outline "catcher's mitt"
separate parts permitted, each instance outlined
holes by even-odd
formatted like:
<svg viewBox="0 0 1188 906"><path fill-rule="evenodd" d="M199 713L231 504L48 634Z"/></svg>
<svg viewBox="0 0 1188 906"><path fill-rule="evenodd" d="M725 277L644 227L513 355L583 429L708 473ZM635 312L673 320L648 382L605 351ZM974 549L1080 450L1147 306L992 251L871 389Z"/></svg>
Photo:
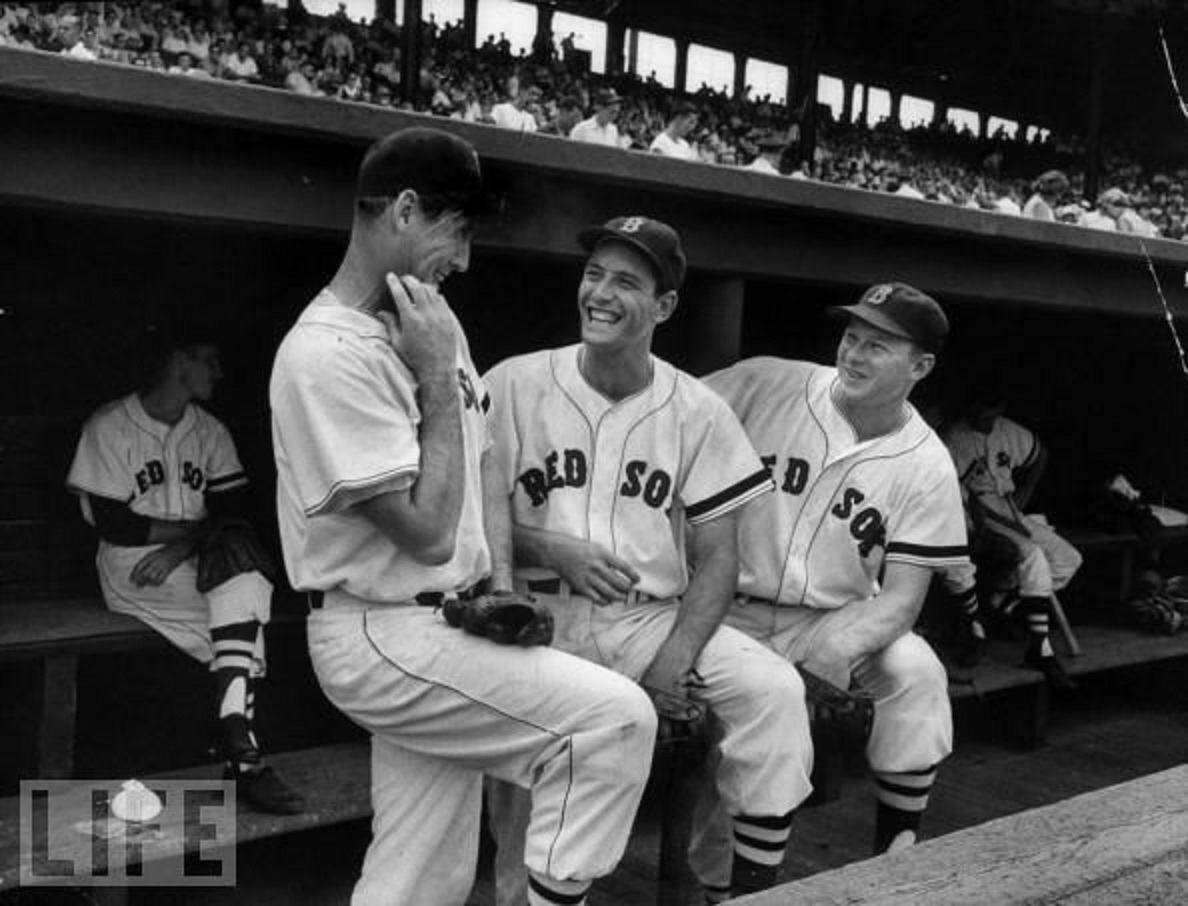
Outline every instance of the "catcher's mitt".
<svg viewBox="0 0 1188 906"><path fill-rule="evenodd" d="M449 625L475 635L487 638L499 644L525 646L550 645L553 638L553 616L547 609L539 605L533 596L509 591L501 591L465 600L450 598L442 603L443 616Z"/></svg>
<svg viewBox="0 0 1188 906"><path fill-rule="evenodd" d="M232 518L218 521L206 531L199 545L196 582L196 589L203 594L217 587L236 575L249 572L258 571L272 582L276 582L276 568L273 560L260 541L251 525L245 520Z"/></svg>
<svg viewBox="0 0 1188 906"><path fill-rule="evenodd" d="M800 664L796 664L804 683L810 719L810 727L815 747L839 748L847 751L864 749L871 731L874 717L874 701L869 694L861 691L853 692L841 688L815 674Z"/></svg>

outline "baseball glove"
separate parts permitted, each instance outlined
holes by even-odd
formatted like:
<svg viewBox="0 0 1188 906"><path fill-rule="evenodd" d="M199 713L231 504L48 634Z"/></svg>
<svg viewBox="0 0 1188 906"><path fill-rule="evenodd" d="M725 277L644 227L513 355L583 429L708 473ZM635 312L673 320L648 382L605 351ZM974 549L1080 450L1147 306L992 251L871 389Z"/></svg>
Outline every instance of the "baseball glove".
<svg viewBox="0 0 1188 906"><path fill-rule="evenodd" d="M443 616L449 625L474 635L487 638L499 644L528 647L551 645L554 625L552 614L530 595L509 591L500 591L466 600L448 598L442 605Z"/></svg>
<svg viewBox="0 0 1188 906"><path fill-rule="evenodd" d="M815 748L836 748L846 751L856 751L864 748L871 732L874 716L874 701L869 694L861 691L853 692L841 688L815 674L800 664L796 664L804 683L810 719L810 728Z"/></svg>
<svg viewBox="0 0 1188 906"><path fill-rule="evenodd" d="M236 575L249 572L259 572L272 582L276 582L276 568L273 560L260 541L251 525L246 520L230 518L217 521L206 531L199 545L196 584L197 590L204 594L217 587Z"/></svg>

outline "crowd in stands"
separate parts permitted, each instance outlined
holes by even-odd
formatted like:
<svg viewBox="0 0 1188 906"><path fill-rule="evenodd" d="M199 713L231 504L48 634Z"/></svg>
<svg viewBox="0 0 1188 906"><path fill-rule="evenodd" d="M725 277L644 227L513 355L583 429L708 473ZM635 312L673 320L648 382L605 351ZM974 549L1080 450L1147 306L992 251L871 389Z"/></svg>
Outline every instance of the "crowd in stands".
<svg viewBox="0 0 1188 906"><path fill-rule="evenodd" d="M818 105L817 139L811 161L801 161L799 113L767 98L734 98L706 87L682 97L650 77L623 75L610 79L589 73L588 56L575 49L574 36L541 35L531 50L514 53L505 35L487 35L478 49L468 48L461 23L438 24L431 15L421 26L422 63L414 92L402 91L401 27L388 21L352 22L341 5L334 16L317 17L272 5L230 5L231 13L206 15L208 4L152 1L137 3L0 4L0 44L152 69L195 78L232 80L347 101L394 107L720 165L733 166L1000 213L1172 239L1188 238L1188 169L1149 174L1132 155L1110 154L1103 164L1104 190L1097 198L1086 198L1082 153L1052 137L1030 143L999 134L982 138L943 122L906 128L885 119L875 126L833 119L829 107Z"/></svg>

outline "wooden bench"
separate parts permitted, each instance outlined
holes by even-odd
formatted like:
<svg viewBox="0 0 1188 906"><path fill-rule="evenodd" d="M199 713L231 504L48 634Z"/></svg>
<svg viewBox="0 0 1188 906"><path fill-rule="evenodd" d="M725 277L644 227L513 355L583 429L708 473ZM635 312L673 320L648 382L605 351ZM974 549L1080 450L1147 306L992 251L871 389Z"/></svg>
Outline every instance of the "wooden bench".
<svg viewBox="0 0 1188 906"><path fill-rule="evenodd" d="M0 607L0 664L40 660L42 699L36 730L37 747L36 772L40 779L73 778L78 689L77 684L79 657L90 655L168 649L169 642L135 618L110 612L97 597L6 604ZM278 607L268 632L303 629L303 613L292 607Z"/></svg>
<svg viewBox="0 0 1188 906"><path fill-rule="evenodd" d="M1010 694L1018 699L1017 717L1019 724L1015 729L1018 741L1025 747L1033 747L1043 743L1051 704L1050 689L1039 672L1021 666L1023 646L1020 642L991 641L986 659L973 670L956 671L950 678L949 694L954 703L982 700L994 696ZM1073 677L1083 677L1107 671L1188 657L1188 633L1171 636L1158 635L1131 627L1102 625L1079 625L1077 631L1082 653L1074 658L1054 640L1066 671Z"/></svg>
<svg viewBox="0 0 1188 906"><path fill-rule="evenodd" d="M1183 903L1188 885L1188 765L1170 770L999 819L924 842L900 853L873 858L732 901L740 906L784 906L791 903L858 906L939 906L951 904L1072 904L1107 906L1120 903Z"/></svg>
<svg viewBox="0 0 1188 906"><path fill-rule="evenodd" d="M1164 549L1188 542L1188 526L1166 527L1146 539L1133 532L1123 531L1110 532L1096 529L1070 526L1058 528L1058 532L1086 557L1115 554L1119 557L1118 592L1118 601L1124 601L1129 595L1133 581L1135 553L1146 550L1157 560Z"/></svg>

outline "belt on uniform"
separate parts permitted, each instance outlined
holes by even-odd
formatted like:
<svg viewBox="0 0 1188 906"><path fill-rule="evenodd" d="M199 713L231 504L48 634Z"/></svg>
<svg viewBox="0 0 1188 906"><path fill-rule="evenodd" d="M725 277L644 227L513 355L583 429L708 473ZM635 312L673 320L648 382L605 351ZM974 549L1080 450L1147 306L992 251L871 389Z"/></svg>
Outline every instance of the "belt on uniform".
<svg viewBox="0 0 1188 906"><path fill-rule="evenodd" d="M417 605L427 607L440 607L446 598L452 596L464 600L469 600L478 596L481 592L482 582L472 587L452 594L443 592L423 592L414 596L413 600ZM317 590L307 592L308 605L310 610L319 610L323 608L325 595L324 591Z"/></svg>
<svg viewBox="0 0 1188 906"><path fill-rule="evenodd" d="M558 577L552 578L526 581L525 586L528 591L542 594L559 595L568 584ZM626 603L631 604L652 602L660 599L648 594L633 590L626 595Z"/></svg>

